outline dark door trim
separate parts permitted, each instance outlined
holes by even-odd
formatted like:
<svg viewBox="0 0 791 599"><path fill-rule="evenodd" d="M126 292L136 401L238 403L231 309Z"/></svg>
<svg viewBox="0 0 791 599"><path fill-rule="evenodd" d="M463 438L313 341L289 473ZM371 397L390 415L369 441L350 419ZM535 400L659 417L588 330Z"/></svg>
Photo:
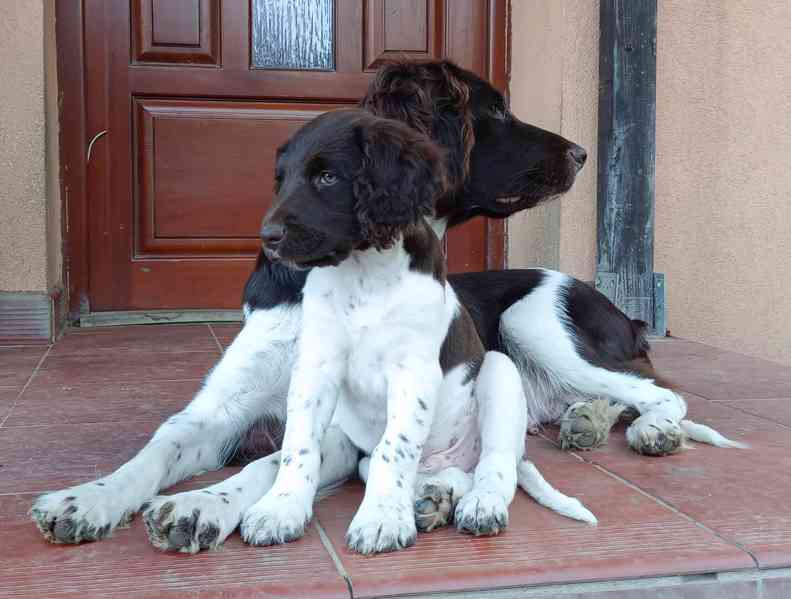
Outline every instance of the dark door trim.
<svg viewBox="0 0 791 599"><path fill-rule="evenodd" d="M87 302L89 281L88 276L88 249L86 183L87 134L85 128L86 108L85 95L83 1L56 2L56 15L57 60L60 134L59 139L60 173L60 187L62 202L63 268L63 280L68 299L68 319L72 321L79 318L81 303Z"/></svg>
<svg viewBox="0 0 791 599"><path fill-rule="evenodd" d="M645 321L655 334L665 335L664 276L654 273L654 253L656 70L657 0L602 0L600 6L598 158L598 217L597 238L598 254L596 286L631 318Z"/></svg>

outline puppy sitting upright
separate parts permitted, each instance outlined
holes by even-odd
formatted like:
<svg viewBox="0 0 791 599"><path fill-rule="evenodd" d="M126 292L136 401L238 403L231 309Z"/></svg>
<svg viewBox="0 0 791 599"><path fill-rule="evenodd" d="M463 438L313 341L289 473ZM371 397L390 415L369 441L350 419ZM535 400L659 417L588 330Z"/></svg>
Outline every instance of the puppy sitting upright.
<svg viewBox="0 0 791 599"><path fill-rule="evenodd" d="M458 529L475 534L497 534L505 525L517 481L542 502L578 519L595 520L576 500L562 496L546 484L530 462L522 461L527 411L519 374L505 354L485 352L470 318L446 280L440 243L425 220L445 186L440 150L424 136L400 123L354 109L327 113L305 126L278 152L276 172L277 198L265 220L262 232L266 257L299 268L314 267L304 287L302 329L288 396L286 427L279 470L273 488L243 516L242 533L248 542L264 546L300 538L311 516L321 468L328 468L331 451L322 453L321 445L329 427L338 427L371 460L361 463L361 474L367 478L365 497L346 535L350 548L366 554L411 546L416 537L415 488L423 517L427 500L448 511L454 503Z"/></svg>

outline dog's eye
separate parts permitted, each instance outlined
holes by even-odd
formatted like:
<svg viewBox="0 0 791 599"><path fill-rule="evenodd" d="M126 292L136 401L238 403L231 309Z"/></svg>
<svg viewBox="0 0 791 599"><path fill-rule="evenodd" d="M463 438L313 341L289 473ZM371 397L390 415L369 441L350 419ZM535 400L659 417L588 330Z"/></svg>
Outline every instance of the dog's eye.
<svg viewBox="0 0 791 599"><path fill-rule="evenodd" d="M315 180L318 185L325 186L330 186L335 184L339 180L336 174L330 171L325 170L318 174Z"/></svg>

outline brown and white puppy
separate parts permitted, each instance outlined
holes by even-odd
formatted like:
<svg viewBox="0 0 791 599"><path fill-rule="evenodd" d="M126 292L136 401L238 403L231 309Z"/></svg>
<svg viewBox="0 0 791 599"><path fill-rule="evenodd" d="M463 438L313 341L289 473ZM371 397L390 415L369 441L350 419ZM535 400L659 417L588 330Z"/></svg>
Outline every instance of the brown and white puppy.
<svg viewBox="0 0 791 599"><path fill-rule="evenodd" d="M322 478L321 468L345 459L346 450L324 440L331 423L335 431L327 436L334 441L343 434L369 459L361 470L367 481L365 497L346 535L349 547L364 554L401 549L416 541L415 490L417 485L418 523L432 529L454 517L459 530L475 534L496 534L507 525L508 509L519 481L526 490L547 486L533 465L523 459L527 408L519 374L511 359L499 352L485 352L470 318L446 280L441 244L425 218L433 215L435 201L447 185L441 151L427 137L397 121L379 118L359 109L327 113L304 127L277 153L277 199L265 219L262 234L266 258L298 268L312 268L304 286L299 344L287 400L287 418L279 468L271 489L244 513L241 528L244 540L255 545L279 544L301 537L312 514L312 506ZM577 518L596 522L591 514L574 499L563 497L552 506Z"/></svg>

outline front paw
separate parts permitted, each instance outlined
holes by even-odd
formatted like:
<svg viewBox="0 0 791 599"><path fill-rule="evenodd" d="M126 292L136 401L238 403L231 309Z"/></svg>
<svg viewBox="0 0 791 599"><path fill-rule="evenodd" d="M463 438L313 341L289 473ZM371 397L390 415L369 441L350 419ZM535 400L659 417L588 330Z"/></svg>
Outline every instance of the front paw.
<svg viewBox="0 0 791 599"><path fill-rule="evenodd" d="M627 430L626 437L631 448L641 454L649 456L663 456L675 453L684 446L685 435L679 424L671 419L657 414L647 413L636 419Z"/></svg>
<svg viewBox="0 0 791 599"><path fill-rule="evenodd" d="M301 499L291 494L281 493L275 494L269 493L247 510L242 519L241 532L243 540L249 544L259 546L265 546L290 542L299 539L304 535L306 527L312 516L312 502Z"/></svg>
<svg viewBox="0 0 791 599"><path fill-rule="evenodd" d="M202 549L216 549L238 525L240 517L238 502L234 497L223 491L196 490L169 496L160 496L153 499L144 509L143 517L149 540L158 549L169 551L176 551L195 554Z"/></svg>
<svg viewBox="0 0 791 599"><path fill-rule="evenodd" d="M390 500L379 502L364 502L353 519L346 536L346 541L349 548L363 554L369 554L394 551L408 547L414 544L417 534L414 512L409 500L399 501Z"/></svg>
<svg viewBox="0 0 791 599"><path fill-rule="evenodd" d="M473 489L470 493L466 494L459 502L456 509L454 517L458 531L475 535L496 535L508 525L508 505L498 493Z"/></svg>
<svg viewBox="0 0 791 599"><path fill-rule="evenodd" d="M109 484L102 481L95 481L52 493L45 494L37 498L30 510L30 514L43 536L50 542L76 544L83 542L100 540L108 537L116 527L127 525L132 519L137 506L124 505L124 495Z"/></svg>

